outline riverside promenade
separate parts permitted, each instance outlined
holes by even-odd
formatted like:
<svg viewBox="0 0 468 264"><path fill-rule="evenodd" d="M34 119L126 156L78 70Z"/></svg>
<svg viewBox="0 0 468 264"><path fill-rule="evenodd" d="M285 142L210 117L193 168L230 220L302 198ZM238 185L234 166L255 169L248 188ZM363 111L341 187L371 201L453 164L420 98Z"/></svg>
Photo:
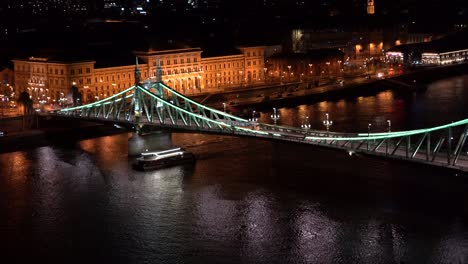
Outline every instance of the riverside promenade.
<svg viewBox="0 0 468 264"><path fill-rule="evenodd" d="M436 80L454 76L468 74L468 63L431 67L418 68L399 75L378 77L379 70L369 75L365 75L344 79L344 83L332 82L323 82L321 86L316 86L311 82L299 82L279 83L245 87L231 88L221 92L192 96L192 98L210 107L222 110L226 108L227 111L234 112L240 107L267 104L276 104L285 101L290 101L294 100L301 101L312 101L333 99L356 95L358 96L389 89L403 91L412 92L425 89L426 85Z"/></svg>

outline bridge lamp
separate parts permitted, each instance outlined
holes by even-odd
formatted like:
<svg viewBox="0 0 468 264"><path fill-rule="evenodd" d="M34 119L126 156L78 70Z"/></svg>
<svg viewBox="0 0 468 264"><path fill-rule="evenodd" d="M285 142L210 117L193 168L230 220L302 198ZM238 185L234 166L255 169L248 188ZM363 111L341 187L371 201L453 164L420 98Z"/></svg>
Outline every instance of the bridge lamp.
<svg viewBox="0 0 468 264"><path fill-rule="evenodd" d="M328 135L329 131L330 126L334 125L333 124L333 121L329 119L329 113L326 113L326 120L323 121L324 126L326 127L327 133Z"/></svg>
<svg viewBox="0 0 468 264"><path fill-rule="evenodd" d="M248 120L252 122L257 122L257 120L258 120L255 116L256 111L254 109L252 113L252 118Z"/></svg>
<svg viewBox="0 0 468 264"><path fill-rule="evenodd" d="M308 120L309 118L310 117L306 116L305 121L301 126L302 128L307 130L311 128L311 125Z"/></svg>
<svg viewBox="0 0 468 264"><path fill-rule="evenodd" d="M273 115L272 113L271 117L274 121L275 126L277 122L280 118L280 116L281 115L277 114L276 108L273 108Z"/></svg>
<svg viewBox="0 0 468 264"><path fill-rule="evenodd" d="M391 120L387 120L388 126L388 132L391 132Z"/></svg>
<svg viewBox="0 0 468 264"><path fill-rule="evenodd" d="M221 103L223 104L224 113L226 113L226 103L225 102Z"/></svg>

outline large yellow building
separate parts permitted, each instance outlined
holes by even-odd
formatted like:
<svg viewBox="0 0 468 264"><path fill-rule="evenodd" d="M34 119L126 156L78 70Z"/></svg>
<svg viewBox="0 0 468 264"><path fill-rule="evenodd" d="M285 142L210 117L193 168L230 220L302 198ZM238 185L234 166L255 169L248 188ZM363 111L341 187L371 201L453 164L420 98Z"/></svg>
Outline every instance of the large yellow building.
<svg viewBox="0 0 468 264"><path fill-rule="evenodd" d="M220 91L227 88L234 89L243 85L252 84L264 81L264 47L240 47L238 54L233 54L211 57L203 57L201 48L187 48L167 50L154 50L134 52L135 56L139 58L139 67L143 82L156 81L156 72L160 66L162 81L179 92L190 95ZM29 92L35 102L47 102L51 103L65 100L69 100L71 87L76 86L82 94L83 101L87 102L105 98L133 85L135 81L134 76L135 63L126 62L108 65L95 60L79 61L57 61L47 58L31 57L27 59L13 59L16 89L17 93L24 91Z"/></svg>

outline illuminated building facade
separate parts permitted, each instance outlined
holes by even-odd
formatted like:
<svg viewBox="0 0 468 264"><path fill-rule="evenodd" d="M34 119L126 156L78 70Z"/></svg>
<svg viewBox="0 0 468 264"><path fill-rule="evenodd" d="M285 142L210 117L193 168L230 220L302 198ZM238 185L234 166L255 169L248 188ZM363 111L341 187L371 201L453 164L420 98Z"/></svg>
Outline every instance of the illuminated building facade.
<svg viewBox="0 0 468 264"><path fill-rule="evenodd" d="M264 47L240 47L238 54L217 56L202 58L202 50L198 48L188 48L168 50L154 50L133 52L138 57L142 80L145 82L156 81L156 73L159 66L163 82L180 92L188 95L197 93L222 91L227 87L233 88L264 81ZM28 91L35 103L53 103L69 100L71 87L76 86L82 94L83 101L88 102L108 97L134 84L134 56L132 61L107 64L95 60L66 62L53 60L48 58L29 57L28 59L14 59L14 76L17 92Z"/></svg>
<svg viewBox="0 0 468 264"><path fill-rule="evenodd" d="M467 38L468 34L467 32L459 32L461 33L448 36L428 42L423 42L412 44L401 45L393 47L386 52L386 56L387 62L402 62L408 64L435 65L456 63L464 61L468 61L468 42Z"/></svg>
<svg viewBox="0 0 468 264"><path fill-rule="evenodd" d="M367 0L367 14L371 15L375 14L375 11L374 0Z"/></svg>

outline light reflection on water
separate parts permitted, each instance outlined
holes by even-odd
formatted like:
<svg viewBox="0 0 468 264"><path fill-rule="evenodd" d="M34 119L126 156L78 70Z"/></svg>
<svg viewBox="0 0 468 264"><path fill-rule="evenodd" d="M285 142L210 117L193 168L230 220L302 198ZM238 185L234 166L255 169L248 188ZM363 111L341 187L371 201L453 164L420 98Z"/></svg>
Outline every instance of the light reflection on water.
<svg viewBox="0 0 468 264"><path fill-rule="evenodd" d="M250 139L196 134L171 134L172 144L186 148L198 157L195 166L181 166L149 172L135 172L127 155L129 135L124 134L86 140L66 145L53 145L25 151L0 154L0 227L5 260L22 261L29 257L60 263L78 262L159 263L468 263L467 182L446 172L399 163L350 156L344 153L303 146ZM318 117L326 111L341 111L358 115L356 119L336 118L342 123L353 122L364 116L373 116L388 112L401 117L397 123L402 124L421 113L410 113L406 116L400 112L422 107L417 103L388 91L372 97L321 103L314 105L279 109L282 116L294 119L295 112ZM423 96L424 100L449 100L437 88ZM157 135L148 139L163 146L170 143L165 136ZM451 95L463 98L465 91L459 91ZM446 117L430 122L444 122Z"/></svg>
<svg viewBox="0 0 468 264"><path fill-rule="evenodd" d="M468 81L468 75L437 81L429 85L426 90L418 92L390 91L379 92L375 95L361 96L354 98L343 99L306 104L297 106L293 104L276 108L282 117L277 124L299 127L303 123L306 116L308 116L313 129L325 129L322 122L325 118L325 113L329 113L331 118L334 122L330 130L348 132L366 132L368 124L372 122L372 129L376 131L388 131L386 120L390 120L394 131L429 127L444 124L466 118L468 114L468 110L465 106L468 96L468 90L465 86ZM261 112L260 122L273 123L270 117L272 109L257 109L257 112Z"/></svg>

